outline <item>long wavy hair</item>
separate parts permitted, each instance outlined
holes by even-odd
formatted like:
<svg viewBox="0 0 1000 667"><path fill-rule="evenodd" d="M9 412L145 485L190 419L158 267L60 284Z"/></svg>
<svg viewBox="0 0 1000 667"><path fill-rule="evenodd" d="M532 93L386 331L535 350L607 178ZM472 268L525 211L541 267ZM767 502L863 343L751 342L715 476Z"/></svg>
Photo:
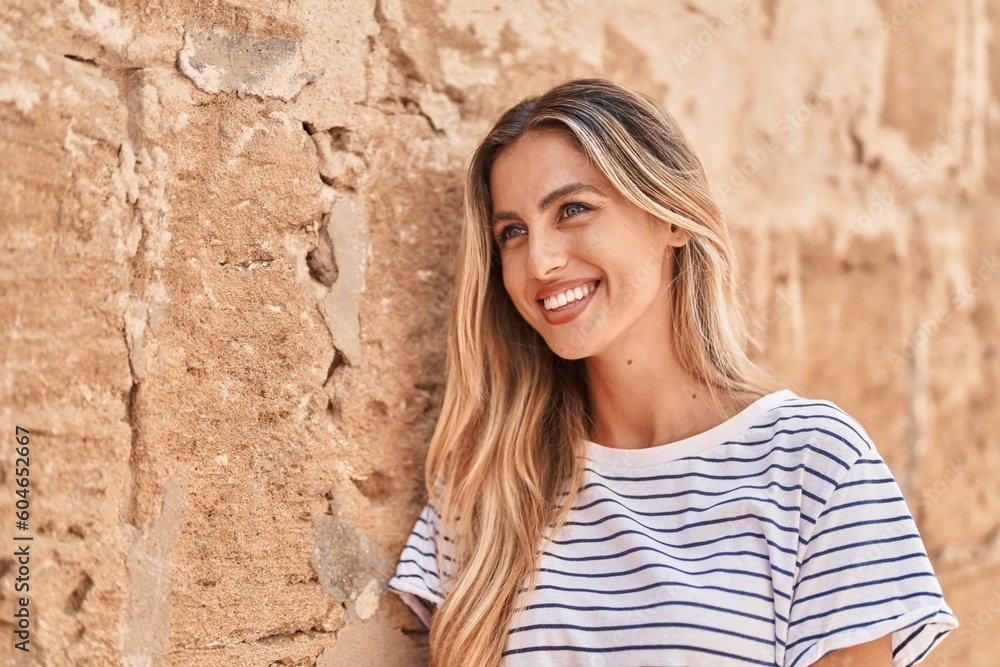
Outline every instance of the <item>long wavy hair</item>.
<svg viewBox="0 0 1000 667"><path fill-rule="evenodd" d="M425 472L428 495L440 517L440 532L449 543L437 551L446 597L433 616L430 633L431 664L438 667L499 665L520 595L533 591L538 553L564 521L583 476L581 448L590 420L589 388L583 361L559 358L520 315L505 290L497 246L489 231L492 211L489 173L499 153L532 130L562 130L627 200L665 224L674 224L690 233L689 242L674 250L674 272L670 294L676 358L692 378L708 386L714 395L763 395L772 389L772 380L747 358L748 332L734 274L731 241L723 215L711 196L703 168L672 116L649 98L608 80L585 79L566 82L537 97L527 98L504 113L474 153L468 173L453 303L449 318L445 392L441 413L430 443Z"/></svg>

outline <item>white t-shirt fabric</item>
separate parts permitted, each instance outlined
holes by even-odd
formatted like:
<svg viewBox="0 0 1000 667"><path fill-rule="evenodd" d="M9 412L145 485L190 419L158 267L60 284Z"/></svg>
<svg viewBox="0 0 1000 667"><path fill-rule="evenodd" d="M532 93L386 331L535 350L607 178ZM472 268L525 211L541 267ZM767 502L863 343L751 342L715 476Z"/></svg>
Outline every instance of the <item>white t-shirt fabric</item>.
<svg viewBox="0 0 1000 667"><path fill-rule="evenodd" d="M539 558L536 590L513 620L503 655L503 667L680 665L806 667L832 651L892 634L893 667L917 665L959 622L947 604L916 525L894 477L861 425L831 402L805 399L784 389L765 396L717 427L677 442L638 450L613 449L585 440L585 480L563 527ZM389 585L428 625L431 609L447 596L450 572L437 573L436 551L452 546L438 533L439 517L428 503L414 525Z"/></svg>

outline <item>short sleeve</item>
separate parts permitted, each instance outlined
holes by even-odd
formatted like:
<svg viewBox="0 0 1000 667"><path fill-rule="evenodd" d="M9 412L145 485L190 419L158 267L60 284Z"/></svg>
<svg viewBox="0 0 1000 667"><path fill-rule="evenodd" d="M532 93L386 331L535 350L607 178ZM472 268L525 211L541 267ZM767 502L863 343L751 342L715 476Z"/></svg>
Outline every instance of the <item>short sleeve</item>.
<svg viewBox="0 0 1000 667"><path fill-rule="evenodd" d="M790 609L784 667L806 667L836 649L858 645L892 633L893 667L916 665L959 623L947 604L920 535L896 480L874 446L870 446L851 466L830 495L812 530L801 538Z"/></svg>
<svg viewBox="0 0 1000 667"><path fill-rule="evenodd" d="M441 542L439 527L440 519L432 503L427 503L416 521L398 560L394 576L388 583L388 588L398 594L411 610L419 617L426 627L430 626L431 610L443 602L444 596L438 570L437 556Z"/></svg>

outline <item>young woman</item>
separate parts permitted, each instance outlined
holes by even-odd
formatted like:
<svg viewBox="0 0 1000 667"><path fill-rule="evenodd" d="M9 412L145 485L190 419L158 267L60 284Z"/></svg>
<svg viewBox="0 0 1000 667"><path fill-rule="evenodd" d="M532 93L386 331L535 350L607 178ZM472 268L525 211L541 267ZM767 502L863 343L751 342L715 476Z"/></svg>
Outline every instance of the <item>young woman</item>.
<svg viewBox="0 0 1000 667"><path fill-rule="evenodd" d="M945 601L920 536L892 474L860 424L834 405L775 388L745 355L747 332L738 301L730 237L698 160L672 117L647 97L605 80L576 80L519 103L504 114L478 148L470 166L449 339L445 398L425 465L429 501L414 526L390 584L429 627L432 666L553 665L913 665L959 624Z"/></svg>

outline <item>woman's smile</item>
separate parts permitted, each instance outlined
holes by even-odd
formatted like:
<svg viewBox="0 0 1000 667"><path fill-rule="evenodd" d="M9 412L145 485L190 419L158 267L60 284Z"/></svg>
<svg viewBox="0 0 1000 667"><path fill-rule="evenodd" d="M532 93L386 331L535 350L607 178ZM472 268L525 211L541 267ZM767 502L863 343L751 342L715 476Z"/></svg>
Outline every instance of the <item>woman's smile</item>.
<svg viewBox="0 0 1000 667"><path fill-rule="evenodd" d="M587 306L593 298L600 285L600 280L595 280L580 286L565 290L557 294L538 301L547 322L552 325L564 324L576 318Z"/></svg>

